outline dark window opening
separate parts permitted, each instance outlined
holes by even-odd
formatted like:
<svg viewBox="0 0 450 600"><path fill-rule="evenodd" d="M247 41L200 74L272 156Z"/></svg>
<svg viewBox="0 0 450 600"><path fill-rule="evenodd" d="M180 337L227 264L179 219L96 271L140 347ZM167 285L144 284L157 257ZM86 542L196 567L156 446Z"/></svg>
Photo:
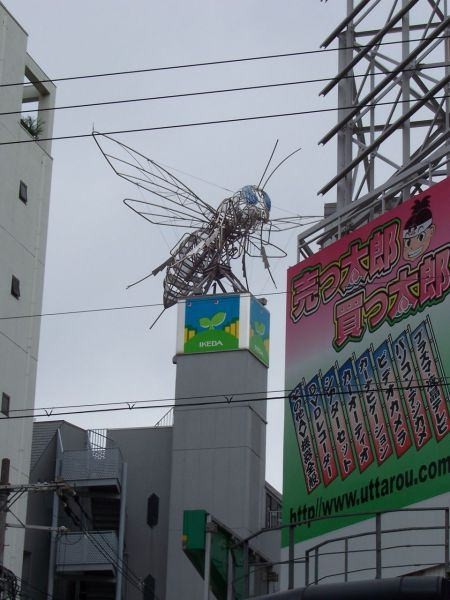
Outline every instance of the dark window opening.
<svg viewBox="0 0 450 600"><path fill-rule="evenodd" d="M7 393L2 393L1 406L1 413L7 417L9 416L10 404L10 397Z"/></svg>
<svg viewBox="0 0 450 600"><path fill-rule="evenodd" d="M16 277L13 274L11 282L11 294L17 299L21 298L20 297L20 280Z"/></svg>
<svg viewBox="0 0 450 600"><path fill-rule="evenodd" d="M21 179L19 187L19 199L23 201L26 204L28 200L27 186Z"/></svg>
<svg viewBox="0 0 450 600"><path fill-rule="evenodd" d="M159 498L156 494L152 494L148 499L147 510L147 524L152 528L156 526L158 522L159 518Z"/></svg>
<svg viewBox="0 0 450 600"><path fill-rule="evenodd" d="M144 582L143 597L144 600L155 600L156 596L155 595L155 580L151 574L150 574L145 578Z"/></svg>

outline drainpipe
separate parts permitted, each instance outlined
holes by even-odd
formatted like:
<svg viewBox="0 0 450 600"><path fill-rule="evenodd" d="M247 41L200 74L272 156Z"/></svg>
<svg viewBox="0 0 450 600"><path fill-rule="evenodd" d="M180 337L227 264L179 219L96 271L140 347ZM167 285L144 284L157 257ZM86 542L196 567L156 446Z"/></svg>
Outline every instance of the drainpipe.
<svg viewBox="0 0 450 600"><path fill-rule="evenodd" d="M117 572L115 600L122 600L122 572L126 567L123 560L124 556L125 521L126 515L126 505L127 483L127 464L124 462L122 466L121 491L120 510L118 545L118 562L119 568Z"/></svg>
<svg viewBox="0 0 450 600"><path fill-rule="evenodd" d="M50 543L49 568L48 573L47 596L53 598L54 585L56 561L56 545L58 520L59 500L56 490L53 494L53 502L51 527L52 527ZM57 432L56 447L55 481L57 481L60 474L61 476L63 448L60 429L58 428Z"/></svg>

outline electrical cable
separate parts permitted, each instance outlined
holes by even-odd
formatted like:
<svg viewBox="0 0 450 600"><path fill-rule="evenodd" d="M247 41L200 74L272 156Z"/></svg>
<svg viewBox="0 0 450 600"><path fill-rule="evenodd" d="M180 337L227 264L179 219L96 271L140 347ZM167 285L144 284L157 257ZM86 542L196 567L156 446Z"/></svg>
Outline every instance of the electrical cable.
<svg viewBox="0 0 450 600"><path fill-rule="evenodd" d="M91 542L104 557L105 558L112 563L115 568L119 571L129 584L130 583L134 587L140 592L142 592L142 581L136 576L136 581L127 573L131 573L126 564L121 561L125 568L122 568L116 560L117 554L113 549L113 554L110 554L106 548L102 546L100 542L96 539L93 533L83 528L82 531ZM106 541L103 535L101 535L102 538L106 543L109 548L111 547ZM95 534L100 533L100 531L96 531Z"/></svg>
<svg viewBox="0 0 450 600"><path fill-rule="evenodd" d="M12 495L7 498L0 506L0 512L3 512L6 508L8 511L10 507L24 494L26 490L22 490L20 489L12 493Z"/></svg>
<svg viewBox="0 0 450 600"><path fill-rule="evenodd" d="M83 527L80 519L73 511L68 504L67 498L63 495L58 495L63 504L64 510L72 521L80 530L80 535L83 535L90 540L92 544L103 556L109 562L124 576L126 580L140 592L142 592L142 587L137 585L123 570L114 559L100 543L93 537L91 533Z"/></svg>
<svg viewBox="0 0 450 600"><path fill-rule="evenodd" d="M80 528L82 534L86 535L97 548L98 550L102 552L103 556L111 561L116 568L125 576L125 574L118 562L120 560L124 566L132 575L140 585L142 580L128 568L118 556L116 551L112 548L100 530L96 530L95 533L100 535L113 554L110 554L104 547L103 549L98 544L97 540L92 536L92 532L88 531L82 524L81 520L75 514L69 506L66 497L60 494L60 499L62 499L64 505L64 509L73 522ZM79 501L79 500L76 494L73 498L86 518L92 523L92 520L86 512ZM131 584L133 582L129 580Z"/></svg>
<svg viewBox="0 0 450 600"><path fill-rule="evenodd" d="M319 78L306 80L283 82L228 88L171 94L147 97L120 99L78 104L57 106L32 109L26 109L14 111L0 112L0 116L7 116L21 114L52 112L62 110L71 110L75 109L135 103L192 97L259 90L295 86L314 83L321 83L330 81L330 77ZM445 68L450 63L442 63L442 65L433 65L417 67L409 69L403 69L401 73L410 72L421 72L426 69L430 69ZM365 78L366 74L345 75L342 79L348 79ZM374 76L387 75L391 73L390 71L382 72L373 73Z"/></svg>
<svg viewBox="0 0 450 600"><path fill-rule="evenodd" d="M106 312L141 309L142 308L158 308L163 306L162 302L158 303L142 304L107 307L88 309L79 309L68 311L57 311L45 313L37 313L26 315L22 315L0 316L0 321L4 321L21 319L40 318L56 316L69 316L73 315ZM291 292L285 291L278 291L274 292L256 292L251 294L258 298L272 296L286 295ZM369 282L365 282L363 287L375 286L379 286L381 281L373 281ZM418 277L417 281L420 281L424 278Z"/></svg>
<svg viewBox="0 0 450 600"><path fill-rule="evenodd" d="M138 133L154 131L159 131L204 126L224 124L247 122L270 119L319 114L334 112L341 110L351 110L355 106L349 106L345 107L336 107L299 111L242 117L185 123L163 125L101 132L102 135L119 135L127 133ZM4 142L0 142L0 146L56 141L87 138L92 137L92 133L82 133L80 134L72 134L39 138L34 138L23 140L13 140ZM404 100L380 102L364 105L363 109L384 106L391 106L406 103L411 103L410 99ZM441 100L450 97L450 95L447 94L442 96L435 96L433 100Z"/></svg>
<svg viewBox="0 0 450 600"><path fill-rule="evenodd" d="M17 580L21 582L20 595L21 598L28 598L31 600L36 600L36 596L28 595L28 593L24 595L22 590L22 586L25 586L26 589L37 593L42 595L45 600L64 600L60 597L48 594L47 592L30 584L30 583L16 575Z"/></svg>
<svg viewBox="0 0 450 600"><path fill-rule="evenodd" d="M5 320L11 320L27 318L38 318L54 316L64 316L81 314L103 312L138 309L143 308L163 307L163 303L152 303L150 304L144 304L130 305L111 307L107 307L92 309L81 309L70 311L61 311L45 313L38 313L26 315L1 316L0 321ZM270 292L261 294L265 296L288 294L285 291L281 292ZM255 296L260 296L260 294L252 294Z"/></svg>
<svg viewBox="0 0 450 600"><path fill-rule="evenodd" d="M68 405L59 405L48 407L35 408L32 410L51 411L62 409L75 408L84 408L104 406L118 406L126 404L128 410L132 410L132 407L137 404L149 404L159 402L169 403L174 401L173 397L160 398L143 400L125 401L102 402ZM266 394L270 394L291 393L290 389L276 389L272 390L264 390L247 392L211 394L207 395L200 395L180 396L176 398L180 402L195 400L223 398L229 398L237 395L245 397L250 396L260 396ZM438 379L438 383L445 384L449 382L450 377L442 377ZM30 411L32 409L10 409L10 413L17 412L21 413ZM359 393L372 390L362 390L360 388L355 387L351 390ZM416 378L412 378L410 382L421 382ZM168 409L174 406L171 404L167 404ZM380 391L387 391L389 388L383 389L380 388Z"/></svg>
<svg viewBox="0 0 450 600"><path fill-rule="evenodd" d="M153 304L131 305L99 308L95 309L82 309L70 311L64 311L44 313L36 314L24 315L6 316L0 317L0 321L5 320L11 320L25 318L37 318L53 316L62 316L82 314L91 313L115 311L136 309L143 308L148 308L159 307L163 305L162 303L151 303Z"/></svg>
<svg viewBox="0 0 450 600"><path fill-rule="evenodd" d="M95 531L96 535L98 533L108 547L111 551L117 563L122 563L123 567L141 586L142 580L118 555L117 551L110 545L108 541L104 536L101 529L96 529ZM95 525L92 517L89 515L80 502L78 494L75 494L72 498L78 506L81 512L84 516L91 524L94 528Z"/></svg>
<svg viewBox="0 0 450 600"><path fill-rule="evenodd" d="M368 45L361 45L357 44L352 46L333 48L323 48L311 50L263 55L220 60L155 67L109 72L60 77L51 79L46 79L36 80L30 83L34 84L53 83L58 82L101 78L155 72L205 67L220 65L286 58L309 55L321 54L346 50L359 50L373 46L372 44ZM404 44L404 40L394 40L392 41L378 42L376 47L381 46ZM0 88L4 87L23 86L25 82L13 82L0 84ZM410 39L409 42L422 42L424 38L417 38L415 39ZM444 39L449 37L449 35L438 36L434 39Z"/></svg>
<svg viewBox="0 0 450 600"><path fill-rule="evenodd" d="M82 527L77 516L72 512L72 516L67 512L68 516L70 517L77 527L80 527L80 531L74 532L73 533L80 533L80 539L75 544L71 544L66 541L63 542L64 546L71 545L75 545L80 542L83 536L90 540L92 544L103 557L109 562L124 576L126 580L140 591L141 591L141 588L137 586L134 582L127 577L127 576L115 561L113 556L111 556L103 546L92 536L90 532L83 528Z"/></svg>
<svg viewBox="0 0 450 600"><path fill-rule="evenodd" d="M27 411L32 414L23 414L6 417L2 420L11 420L29 418L47 418L65 415L71 415L126 411L145 409L170 408L174 406L178 408L189 408L224 405L228 406L251 402L263 402L289 399L291 393L273 396L269 396L233 399L244 394L234 393L229 395L221 394L222 400L218 399L204 402L184 402L175 406L173 398L170 405L164 400L155 399L146 401L122 402L123 406L116 406L120 403L111 403L105 408L95 408L99 405L95 403L89 405L93 410L63 410L55 413L54 410L35 408ZM430 383L419 383L415 385L392 385L385 387L378 385L360 387L354 386L346 391L336 391L335 396L342 396L348 393L355 393L362 395L371 392L391 393L392 391L421 390L430 388ZM327 392L318 392L314 394L302 393L297 395L296 398L305 400L311 397L328 397ZM448 377L435 379L432 384L448 387ZM27 409L17 409L17 413L20 410L24 411ZM158 405L157 402L166 402ZM206 399L213 396L205 396ZM39 410L42 414L36 414ZM181 401L180 397L175 400Z"/></svg>

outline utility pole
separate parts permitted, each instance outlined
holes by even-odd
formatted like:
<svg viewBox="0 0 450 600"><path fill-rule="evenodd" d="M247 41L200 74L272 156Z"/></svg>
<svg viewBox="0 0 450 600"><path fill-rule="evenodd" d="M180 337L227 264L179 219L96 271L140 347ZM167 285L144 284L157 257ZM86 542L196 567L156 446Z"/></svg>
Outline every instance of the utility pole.
<svg viewBox="0 0 450 600"><path fill-rule="evenodd" d="M8 499L9 493L8 489L1 488L0 491L0 569L2 568L4 560L5 537L6 531L6 522L8 506ZM9 486L9 482L10 462L9 458L3 458L1 463L0 484L2 486Z"/></svg>

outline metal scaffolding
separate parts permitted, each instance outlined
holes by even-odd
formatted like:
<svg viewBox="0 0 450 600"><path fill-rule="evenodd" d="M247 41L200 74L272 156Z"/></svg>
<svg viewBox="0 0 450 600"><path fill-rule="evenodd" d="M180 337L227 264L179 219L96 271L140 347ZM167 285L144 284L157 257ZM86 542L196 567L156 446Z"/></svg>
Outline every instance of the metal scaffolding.
<svg viewBox="0 0 450 600"><path fill-rule="evenodd" d="M337 138L337 174L318 191L320 195L335 189L336 203L327 204L323 220L298 236L298 260L312 255L316 244L323 246L449 175L450 41L450 23L446 0L347 0L347 16L321 45L326 48L337 42L339 48L338 73L322 90L321 96L337 90L338 102L338 122L319 142L324 145Z"/></svg>

